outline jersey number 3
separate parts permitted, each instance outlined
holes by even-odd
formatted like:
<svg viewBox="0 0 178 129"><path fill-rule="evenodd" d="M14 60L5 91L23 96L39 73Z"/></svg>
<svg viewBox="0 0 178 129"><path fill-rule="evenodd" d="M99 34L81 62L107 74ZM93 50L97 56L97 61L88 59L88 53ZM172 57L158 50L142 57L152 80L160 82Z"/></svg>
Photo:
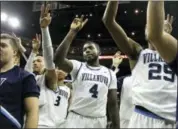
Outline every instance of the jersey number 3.
<svg viewBox="0 0 178 129"><path fill-rule="evenodd" d="M57 96L56 103L53 105L57 106L61 105L60 104L61 97L59 96Z"/></svg>
<svg viewBox="0 0 178 129"><path fill-rule="evenodd" d="M175 75L169 67L168 65L164 64L163 66L160 64L154 63L150 63L149 66L149 76L148 74L149 80L159 80L164 79L165 81L174 82L174 79ZM163 75L162 73L163 70Z"/></svg>
<svg viewBox="0 0 178 129"><path fill-rule="evenodd" d="M98 85L96 84L92 86L89 91L92 95L91 97L96 98L98 97Z"/></svg>

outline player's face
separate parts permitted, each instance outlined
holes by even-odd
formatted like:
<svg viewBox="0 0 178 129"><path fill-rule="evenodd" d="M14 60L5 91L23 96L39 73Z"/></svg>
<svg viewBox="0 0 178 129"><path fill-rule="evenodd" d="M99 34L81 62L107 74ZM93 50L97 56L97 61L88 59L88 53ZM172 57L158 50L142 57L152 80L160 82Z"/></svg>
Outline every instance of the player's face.
<svg viewBox="0 0 178 129"><path fill-rule="evenodd" d="M83 56L85 61L88 62L96 61L99 55L99 52L96 46L94 45L96 44L85 44L83 48Z"/></svg>
<svg viewBox="0 0 178 129"><path fill-rule="evenodd" d="M64 80L67 75L67 73L63 72L65 71L59 70L57 68L56 73L57 71L58 81L60 81Z"/></svg>
<svg viewBox="0 0 178 129"><path fill-rule="evenodd" d="M44 66L44 61L43 57L39 56L38 56L34 59L33 64L33 71L36 72L41 72L43 70Z"/></svg>
<svg viewBox="0 0 178 129"><path fill-rule="evenodd" d="M0 63L5 64L3 63L8 63L9 61L14 60L15 54L15 52L13 48L10 43L12 41L9 39L1 39L0 46Z"/></svg>

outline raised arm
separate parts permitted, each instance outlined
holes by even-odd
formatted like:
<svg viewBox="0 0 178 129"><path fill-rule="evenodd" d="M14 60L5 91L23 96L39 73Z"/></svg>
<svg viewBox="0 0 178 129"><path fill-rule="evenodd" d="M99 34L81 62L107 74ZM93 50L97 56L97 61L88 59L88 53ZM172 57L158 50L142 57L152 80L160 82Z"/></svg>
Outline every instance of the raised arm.
<svg viewBox="0 0 178 129"><path fill-rule="evenodd" d="M84 17L82 14L81 18L75 18L72 23L70 29L68 33L62 42L58 47L55 54L54 61L56 65L57 66L64 71L68 73L70 73L71 72L73 68L73 64L66 58L71 44L78 32L83 28L86 23L87 23L88 19L85 19L84 21Z"/></svg>
<svg viewBox="0 0 178 129"><path fill-rule="evenodd" d="M148 39L155 47L164 60L169 63L170 62L171 62L175 59L177 52L177 40L172 36L166 32L164 30L164 22L165 16L164 5L164 1L150 1L148 2L147 15L147 27ZM171 17L170 19L170 23L173 21Z"/></svg>
<svg viewBox="0 0 178 129"><path fill-rule="evenodd" d="M140 45L128 37L127 36L123 29L122 28L119 24L117 24L115 20L118 8L118 2L116 1L109 1L106 8L103 18L103 22L106 27L111 35L115 42L122 52L126 54L126 55L130 57L130 59L135 60L137 60L137 58L142 48Z"/></svg>
<svg viewBox="0 0 178 129"><path fill-rule="evenodd" d="M36 38L32 40L32 51L27 61L24 69L29 72L33 73L33 61L34 59L37 55L38 54L41 42L41 40L40 42L41 36L37 34L36 33Z"/></svg>
<svg viewBox="0 0 178 129"><path fill-rule="evenodd" d="M52 43L49 31L49 28L48 27L51 22L51 17L49 11L50 5L47 5L46 8L43 4L41 10L40 22L40 25L42 33L42 46L44 59L46 71L45 76L45 82L47 87L53 90L57 88L57 84L58 80L56 71L55 70L55 66L53 62L53 50Z"/></svg>

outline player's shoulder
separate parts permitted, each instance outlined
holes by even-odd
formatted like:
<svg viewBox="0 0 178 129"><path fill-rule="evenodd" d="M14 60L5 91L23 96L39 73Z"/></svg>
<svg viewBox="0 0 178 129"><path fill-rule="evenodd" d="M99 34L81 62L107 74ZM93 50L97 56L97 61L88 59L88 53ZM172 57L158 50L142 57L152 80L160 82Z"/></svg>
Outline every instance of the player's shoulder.
<svg viewBox="0 0 178 129"><path fill-rule="evenodd" d="M104 70L108 71L112 73L114 73L111 69L106 67L107 66L101 65L101 68Z"/></svg>

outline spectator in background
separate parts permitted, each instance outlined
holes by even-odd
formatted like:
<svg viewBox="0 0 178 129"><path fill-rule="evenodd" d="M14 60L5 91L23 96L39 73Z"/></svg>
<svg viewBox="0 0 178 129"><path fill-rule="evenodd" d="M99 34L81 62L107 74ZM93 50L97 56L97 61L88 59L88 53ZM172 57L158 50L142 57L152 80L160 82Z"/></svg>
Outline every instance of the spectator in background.
<svg viewBox="0 0 178 129"><path fill-rule="evenodd" d="M1 78L0 83L0 127L5 129L6 128L11 129L22 128L24 124L24 114L26 114L25 128L37 128L38 120L38 101L39 91L36 85L36 81L34 76L30 73L22 69L18 66L16 64L16 59L20 57L20 49L19 43L16 37L13 36L8 34L1 34L0 53L0 70L1 68L0 75Z"/></svg>

